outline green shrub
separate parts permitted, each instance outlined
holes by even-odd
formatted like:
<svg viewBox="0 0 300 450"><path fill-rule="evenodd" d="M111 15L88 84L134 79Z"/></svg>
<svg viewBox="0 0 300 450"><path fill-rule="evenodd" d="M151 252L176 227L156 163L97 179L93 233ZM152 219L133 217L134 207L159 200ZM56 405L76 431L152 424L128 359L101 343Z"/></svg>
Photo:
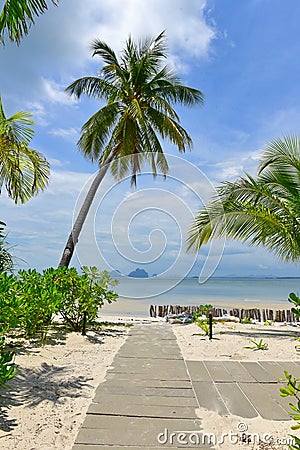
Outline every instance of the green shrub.
<svg viewBox="0 0 300 450"><path fill-rule="evenodd" d="M11 330L17 328L20 323L21 305L21 301L18 294L18 281L15 275L9 275L5 273L1 273L0 276L0 336L6 334Z"/></svg>
<svg viewBox="0 0 300 450"><path fill-rule="evenodd" d="M27 337L31 337L40 332L44 335L46 328L51 324L54 313L58 313L61 303L62 295L53 282L53 279L58 269L49 268L51 269L44 270L42 274L36 271L31 269L27 271L23 270L18 272L18 298L21 303L20 312L20 325Z"/></svg>
<svg viewBox="0 0 300 450"><path fill-rule="evenodd" d="M197 321L199 318L200 317L204 316L202 315L208 316L209 312L212 310L213 306L210 304L206 304L204 305L200 305L198 309L193 315L193 321Z"/></svg>
<svg viewBox="0 0 300 450"><path fill-rule="evenodd" d="M289 296L288 301L293 304L294 304L294 307L291 308L291 310L295 315L298 318L300 318L300 298L294 293L290 293Z"/></svg>
<svg viewBox="0 0 300 450"><path fill-rule="evenodd" d="M97 318L99 310L104 304L105 301L111 303L117 299L118 295L107 287L116 284L109 276L107 272L99 273L95 267L89 268L83 267L84 274L80 275L75 268L66 269L62 267L55 275L54 282L62 297L59 310L65 322L75 331L82 331L84 323L84 317L86 314L86 323L89 324Z"/></svg>
<svg viewBox="0 0 300 450"><path fill-rule="evenodd" d="M207 337L209 334L210 329L208 319L198 319L197 321L196 319L196 324L200 327Z"/></svg>
<svg viewBox="0 0 300 450"><path fill-rule="evenodd" d="M83 319L86 314L87 324L96 319L99 310L106 300L109 304L117 299L118 295L109 288L116 285L117 281L112 280L107 271L100 273L96 267L83 267L83 274L79 274L75 268L69 268L62 267L57 269L50 268L40 273L35 270L21 270L15 275L0 274L0 335L6 334L11 330L18 329L28 337L32 337L39 333L44 341L48 328L51 324L55 314L60 313L65 322L75 331L81 331L83 326Z"/></svg>

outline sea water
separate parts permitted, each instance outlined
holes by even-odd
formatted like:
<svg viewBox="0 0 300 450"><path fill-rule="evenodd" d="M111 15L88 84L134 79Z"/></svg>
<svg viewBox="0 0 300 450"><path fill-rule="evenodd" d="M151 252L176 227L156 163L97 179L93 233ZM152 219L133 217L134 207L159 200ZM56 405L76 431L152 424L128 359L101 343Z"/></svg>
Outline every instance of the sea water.
<svg viewBox="0 0 300 450"><path fill-rule="evenodd" d="M288 309L292 306L287 300L290 292L300 293L300 278L211 278L201 284L197 278L190 278L182 280L157 278L139 279L122 277L119 281L119 285L114 288L120 296L116 303L103 307L103 314L110 314L149 315L150 305L190 305L211 304L216 307L233 307L254 308L263 305L268 308L275 309L279 306L283 309Z"/></svg>

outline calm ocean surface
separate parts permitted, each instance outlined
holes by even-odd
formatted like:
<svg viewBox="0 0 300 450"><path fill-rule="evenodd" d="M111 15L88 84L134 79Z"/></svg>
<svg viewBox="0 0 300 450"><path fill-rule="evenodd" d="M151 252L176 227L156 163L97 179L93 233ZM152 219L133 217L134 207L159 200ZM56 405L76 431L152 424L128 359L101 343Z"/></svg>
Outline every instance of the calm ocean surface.
<svg viewBox="0 0 300 450"><path fill-rule="evenodd" d="M201 285L197 279L185 279L179 282L173 279L160 279L156 278L142 279L122 278L119 285L115 289L119 294L120 298L113 304L104 307L101 311L105 314L112 314L149 315L149 306L152 304L162 305L166 304L179 305L193 305L211 303L214 307L238 306L246 308L258 307L260 305L265 305L270 308L279 306L284 309L289 309L291 305L287 300L288 296L290 292L300 293L300 278L287 279L227 278L211 278Z"/></svg>

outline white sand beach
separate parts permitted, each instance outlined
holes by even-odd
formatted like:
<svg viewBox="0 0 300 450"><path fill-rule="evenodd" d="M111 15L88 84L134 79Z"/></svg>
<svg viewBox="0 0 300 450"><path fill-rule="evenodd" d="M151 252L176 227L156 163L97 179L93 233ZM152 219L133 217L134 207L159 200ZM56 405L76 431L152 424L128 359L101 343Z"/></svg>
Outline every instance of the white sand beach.
<svg viewBox="0 0 300 450"><path fill-rule="evenodd" d="M88 332L87 336L72 332L68 334L66 340L36 348L30 346L24 354L17 355L16 362L19 366L19 374L10 382L11 388L11 393L6 395L9 399L7 405L1 408L0 436L0 449L39 450L67 450L71 449L79 429L83 422L87 410L98 384L104 381L107 369L111 364L114 356L124 342L127 332L127 328L121 326L107 327L99 333Z"/></svg>
<svg viewBox="0 0 300 450"><path fill-rule="evenodd" d="M39 450L70 450L98 384L104 381L106 372L119 348L125 341L129 327L119 325L106 327L99 333L88 332L87 337L74 333L68 334L66 340L49 343L43 347L31 347L16 357L16 361L19 366L19 375L11 381L12 393L7 407L2 407L0 449ZM300 327L239 324L235 323L217 324L214 328L214 339L210 341L195 324L172 326L183 355L185 359L200 360L217 359L250 360L299 360L295 347L297 341L293 335L300 332ZM246 423L249 433L271 433L273 441L268 446L244 444L231 445L227 442L214 448L224 450L244 448L251 449L288 449L287 445L274 444L276 440L287 439L291 432L290 428L291 422L273 422L258 418L245 421L236 416L221 417L214 413L201 408L196 412L202 420L204 431L216 432L219 436L223 433L234 432L242 421ZM150 321L144 317L108 316L104 319L117 322L138 323ZM268 345L268 351L254 351L243 347L250 345L250 339L258 340L262 337Z"/></svg>

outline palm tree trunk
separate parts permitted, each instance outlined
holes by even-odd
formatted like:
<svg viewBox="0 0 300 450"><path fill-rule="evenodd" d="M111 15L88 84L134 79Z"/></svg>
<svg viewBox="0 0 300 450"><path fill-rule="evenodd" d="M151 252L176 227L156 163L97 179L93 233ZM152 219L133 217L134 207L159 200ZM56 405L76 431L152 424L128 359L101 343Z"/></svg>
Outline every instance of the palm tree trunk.
<svg viewBox="0 0 300 450"><path fill-rule="evenodd" d="M103 179L108 169L110 164L116 155L113 150L105 161L103 165L102 165L92 183L79 212L71 232L68 239L60 261L58 267L68 267L70 263L72 257L82 228L99 186Z"/></svg>

